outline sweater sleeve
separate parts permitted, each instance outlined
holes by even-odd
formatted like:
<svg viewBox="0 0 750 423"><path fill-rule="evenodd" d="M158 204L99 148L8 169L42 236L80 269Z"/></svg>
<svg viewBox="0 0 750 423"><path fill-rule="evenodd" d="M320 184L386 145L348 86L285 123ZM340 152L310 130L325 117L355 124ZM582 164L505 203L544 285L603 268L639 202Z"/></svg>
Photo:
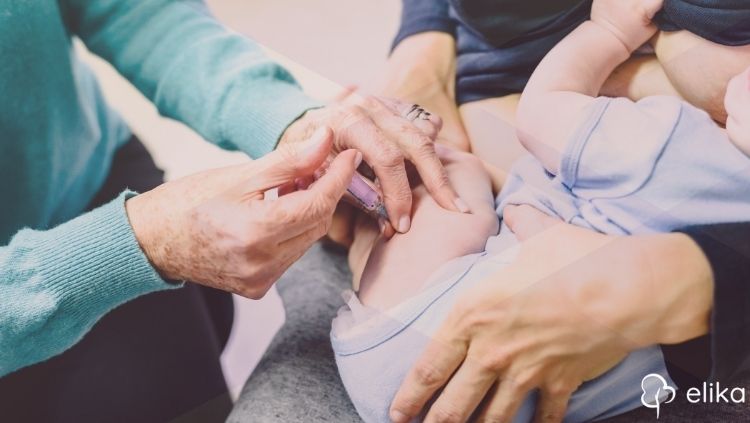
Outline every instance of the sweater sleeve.
<svg viewBox="0 0 750 423"><path fill-rule="evenodd" d="M456 25L455 21L450 17L449 10L449 0L402 0L402 16L399 30L392 44L393 49L402 41L409 36L424 32L433 31L444 32L455 36Z"/></svg>
<svg viewBox="0 0 750 423"><path fill-rule="evenodd" d="M0 247L0 358L0 377L26 366L39 362L61 353L73 345L106 313L121 304L144 294L178 286L164 281L153 268L139 246L128 221L124 205L125 199L135 194L126 191L112 202L47 231L22 230L15 235L7 246Z"/></svg>
<svg viewBox="0 0 750 423"><path fill-rule="evenodd" d="M690 227L680 231L691 237L701 248L711 264L714 278L714 305L711 324L711 376L713 380L727 382L744 371L750 370L750 223L736 223Z"/></svg>
<svg viewBox="0 0 750 423"><path fill-rule="evenodd" d="M273 150L287 126L308 110L321 105L305 96L289 72L266 56L260 46L245 37L228 31L212 17L202 0L61 0L63 15L70 31L79 36L89 49L109 62L155 104L162 115L184 122L210 141L224 148L241 150L256 158Z"/></svg>

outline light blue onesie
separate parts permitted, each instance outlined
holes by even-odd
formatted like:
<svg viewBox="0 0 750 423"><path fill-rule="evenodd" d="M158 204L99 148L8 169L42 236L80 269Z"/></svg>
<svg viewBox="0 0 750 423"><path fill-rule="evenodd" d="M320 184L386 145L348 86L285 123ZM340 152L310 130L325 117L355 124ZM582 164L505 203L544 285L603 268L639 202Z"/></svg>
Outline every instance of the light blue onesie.
<svg viewBox="0 0 750 423"><path fill-rule="evenodd" d="M570 223L604 233L621 235L667 232L689 225L743 221L750 215L750 159L734 146L724 131L717 126L706 113L676 98L663 96L647 98L636 103L626 99L599 98L592 104L590 112L563 151L558 175L549 174L534 157L528 156L518 162L497 200L498 217L507 204L528 204ZM488 240L484 252L451 260L432 275L428 287L418 295L383 313L367 309L352 294L334 322L331 337L341 377L358 412L366 422L387 422L389 405L406 374L462 292L480 283L502 283L501 277L484 278L504 269L514 258L519 243L504 224L499 234ZM648 373L659 373L669 380L660 348L654 346L632 352L618 365L603 375L582 385L571 398L565 422L597 420L625 412L641 406L641 380ZM536 394L531 394L523 404L515 421L528 422L533 416Z"/></svg>

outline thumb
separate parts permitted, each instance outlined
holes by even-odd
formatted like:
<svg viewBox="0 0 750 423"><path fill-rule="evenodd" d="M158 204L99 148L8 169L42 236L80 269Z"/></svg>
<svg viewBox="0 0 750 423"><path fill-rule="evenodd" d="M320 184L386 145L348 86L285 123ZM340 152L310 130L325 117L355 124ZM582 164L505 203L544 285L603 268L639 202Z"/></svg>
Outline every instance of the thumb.
<svg viewBox="0 0 750 423"><path fill-rule="evenodd" d="M341 153L337 156L326 170L324 175L319 178L304 194L308 200L314 202L326 215L330 214L332 216L337 205L343 196L352 180L354 173L362 160L362 153L356 150L348 150Z"/></svg>
<svg viewBox="0 0 750 423"><path fill-rule="evenodd" d="M320 127L307 141L281 144L276 150L251 164L252 174L245 188L246 191L255 192L262 192L283 185L300 177L310 176L324 164L331 151L333 143L333 134L331 129L327 127Z"/></svg>
<svg viewBox="0 0 750 423"><path fill-rule="evenodd" d="M561 223L561 220L547 215L532 206L526 205L518 206L514 205L505 206L503 213L503 220L520 241L526 240L541 232Z"/></svg>

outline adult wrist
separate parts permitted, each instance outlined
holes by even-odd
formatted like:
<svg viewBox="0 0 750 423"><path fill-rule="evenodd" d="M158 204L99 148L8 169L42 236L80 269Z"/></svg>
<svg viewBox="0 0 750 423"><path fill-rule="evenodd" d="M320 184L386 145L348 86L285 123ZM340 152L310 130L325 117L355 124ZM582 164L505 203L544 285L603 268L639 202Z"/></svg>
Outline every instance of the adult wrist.
<svg viewBox="0 0 750 423"><path fill-rule="evenodd" d="M663 344L677 344L704 335L709 332L711 315L714 299L713 275L710 263L701 249L689 236L678 233L661 235L645 236L643 241L651 275L650 286L644 287L651 291L658 321L656 327L651 331L652 343Z"/></svg>
<svg viewBox="0 0 750 423"><path fill-rule="evenodd" d="M399 70L404 74L409 74L426 79L432 78L445 79L452 71L454 66L456 53L455 39L449 34L434 31L430 31L409 36L402 41L393 51L389 59L389 69L394 70Z"/></svg>
<svg viewBox="0 0 750 423"><path fill-rule="evenodd" d="M134 196L126 200L125 204L126 214L136 240L141 249L151 265L162 277L168 280L179 280L178 276L164 267L159 258L159 250L156 246L156 233L153 226L154 213L159 212L155 209L149 210L147 199L148 193Z"/></svg>
<svg viewBox="0 0 750 423"><path fill-rule="evenodd" d="M436 32L427 32L412 36L404 40L393 52L388 61L384 74L375 87L375 91L385 96L411 101L421 102L426 98L444 93L452 96L455 79L455 41L447 34Z"/></svg>
<svg viewBox="0 0 750 423"><path fill-rule="evenodd" d="M578 308L593 320L599 322L613 333L615 337L634 349L656 344L673 344L695 338L708 332L713 297L711 269L699 247L687 236L680 234L650 235L614 237L592 254L591 259L584 264L588 269L574 285Z"/></svg>

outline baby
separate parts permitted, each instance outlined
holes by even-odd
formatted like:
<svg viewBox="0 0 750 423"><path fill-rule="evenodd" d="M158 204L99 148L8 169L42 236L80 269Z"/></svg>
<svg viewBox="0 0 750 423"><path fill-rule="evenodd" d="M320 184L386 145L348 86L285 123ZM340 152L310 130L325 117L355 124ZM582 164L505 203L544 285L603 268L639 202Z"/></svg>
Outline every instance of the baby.
<svg viewBox="0 0 750 423"><path fill-rule="evenodd" d="M550 52L534 73L523 94L518 111L519 138L531 154L517 162L498 197L493 201L490 180L478 159L462 152L441 151L454 186L472 210L472 215L450 213L437 206L421 186L415 189L414 222L410 232L387 241L377 237L377 229L363 224L350 254L353 270L360 283L359 293L348 293L347 304L334 321L331 336L340 374L355 407L366 422L387 422L389 405L403 378L461 294L480 283L502 283L503 271L513 260L519 243L499 219L502 209L509 204L528 204L570 223L605 233L621 235L666 232L688 225L740 221L750 215L750 81L750 68L730 80L724 97L729 118L724 130L705 112L675 97L651 97L635 102L622 98L596 97L609 74L657 31L649 22L661 5L658 0L595 0L590 21L583 23ZM648 373L659 373L669 381L660 349L655 346L634 351L609 371L585 383L571 396L566 421L588 421L616 415L640 406L641 380ZM521 407L515 421L524 422L532 419L535 401L532 394Z"/></svg>

